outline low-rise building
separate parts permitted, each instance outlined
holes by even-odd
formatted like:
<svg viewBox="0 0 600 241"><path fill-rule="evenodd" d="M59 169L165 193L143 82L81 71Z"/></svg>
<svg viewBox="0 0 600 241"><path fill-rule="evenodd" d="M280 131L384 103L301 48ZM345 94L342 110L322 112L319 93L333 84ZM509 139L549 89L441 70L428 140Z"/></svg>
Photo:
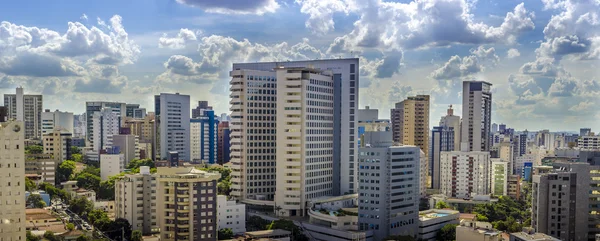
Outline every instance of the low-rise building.
<svg viewBox="0 0 600 241"><path fill-rule="evenodd" d="M510 175L508 176L507 185L508 189L507 190L507 195L512 198L516 200L520 200L521 196L521 176L519 175Z"/></svg>
<svg viewBox="0 0 600 241"><path fill-rule="evenodd" d="M438 231L448 224L459 224L459 218L460 212L453 210L432 209L428 210L419 212L419 233L418 239L425 241L435 241L436 235Z"/></svg>
<svg viewBox="0 0 600 241"><path fill-rule="evenodd" d="M57 166L58 166L57 161L51 154L25 154L25 172L26 176L35 175L39 177L39 182L44 182L52 184L50 185L55 185L55 174Z"/></svg>
<svg viewBox="0 0 600 241"><path fill-rule="evenodd" d="M39 191L35 191L31 192L27 191L25 193L25 201L26 199L26 202L30 195L39 195L43 201L44 201L46 206L50 206L51 204L50 195L46 193L46 192L42 190L37 190Z"/></svg>
<svg viewBox="0 0 600 241"><path fill-rule="evenodd" d="M532 231L531 232L523 231L524 232L510 233L510 241L560 241L560 239L555 238L546 234L541 233L537 233Z"/></svg>
<svg viewBox="0 0 600 241"><path fill-rule="evenodd" d="M110 218L114 218L115 216L115 201L98 201L94 202L94 209L100 209L107 213L108 217Z"/></svg>
<svg viewBox="0 0 600 241"><path fill-rule="evenodd" d="M308 212L309 216L309 222L312 224L318 225L338 230L347 230L358 231L358 194L351 194L347 195L334 197L322 197L310 201L310 208Z"/></svg>
<svg viewBox="0 0 600 241"><path fill-rule="evenodd" d="M79 188L77 185L77 181L65 181L67 182L62 182L61 185L62 189L66 191L71 197L78 197L82 196L86 198L90 201L92 202L96 202L96 193L92 190L88 190L83 188Z"/></svg>
<svg viewBox="0 0 600 241"><path fill-rule="evenodd" d="M501 241L501 232L498 231L492 228L492 224L487 222L474 222L462 220L460 225L456 227L456 241Z"/></svg>
<svg viewBox="0 0 600 241"><path fill-rule="evenodd" d="M125 167L125 158L124 154L110 154L106 153L108 154L100 154L100 164L101 178L103 181L108 180L110 176L113 176L119 174L124 171Z"/></svg>
<svg viewBox="0 0 600 241"><path fill-rule="evenodd" d="M246 218L245 211L245 204L238 203L234 200L227 200L227 196L223 195L217 195L217 222L218 220L217 228L218 230L226 228L231 228L234 234L240 234L246 232L245 222Z"/></svg>

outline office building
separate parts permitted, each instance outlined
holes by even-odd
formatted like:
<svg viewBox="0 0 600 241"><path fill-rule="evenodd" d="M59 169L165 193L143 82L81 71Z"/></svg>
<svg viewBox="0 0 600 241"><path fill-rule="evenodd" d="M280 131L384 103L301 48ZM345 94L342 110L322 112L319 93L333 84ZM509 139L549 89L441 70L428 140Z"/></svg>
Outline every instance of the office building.
<svg viewBox="0 0 600 241"><path fill-rule="evenodd" d="M108 142L108 146L112 148L117 147L124 156L125 166L127 166L132 160L136 159L140 159L140 154L139 141L138 136L132 135L119 134L110 136Z"/></svg>
<svg viewBox="0 0 600 241"><path fill-rule="evenodd" d="M279 214L285 216L305 216L306 204L308 200L320 197L333 195L333 142L334 109L333 105L334 93L333 72L307 68L295 68L281 67L276 69L277 87L277 114L276 137L277 141L276 150L276 184L275 205L281 208Z"/></svg>
<svg viewBox="0 0 600 241"><path fill-rule="evenodd" d="M592 132L591 133L591 128L580 128L580 131L579 136L589 136Z"/></svg>
<svg viewBox="0 0 600 241"><path fill-rule="evenodd" d="M73 118L73 137L78 138L85 138L87 133L86 128L86 122L87 124L86 118L86 114L84 113L80 115L74 115Z"/></svg>
<svg viewBox="0 0 600 241"><path fill-rule="evenodd" d="M527 135L528 137L528 132L526 129L524 132L519 134L518 137L517 141L518 143L518 156L522 156L526 154L527 152L527 144L528 140Z"/></svg>
<svg viewBox="0 0 600 241"><path fill-rule="evenodd" d="M600 148L600 136L581 136L578 140L577 147L581 150L599 150Z"/></svg>
<svg viewBox="0 0 600 241"><path fill-rule="evenodd" d="M54 185L56 181L55 177L55 173L58 166L57 160L53 156L49 154L25 154L25 175L33 179L32 176L35 176L39 182L45 182Z"/></svg>
<svg viewBox="0 0 600 241"><path fill-rule="evenodd" d="M94 131L93 127L94 117L94 113L101 112L105 109L109 109L113 112L118 116L123 118L126 117L126 103L110 102L86 102L86 136L88 141L93 142L94 138Z"/></svg>
<svg viewBox="0 0 600 241"><path fill-rule="evenodd" d="M123 218L128 220L133 230L139 230L145 235L159 232L158 228L156 190L157 186L155 174L151 174L149 167L142 166L139 173L133 174L127 174L115 181L115 214L116 218Z"/></svg>
<svg viewBox="0 0 600 241"><path fill-rule="evenodd" d="M507 182L507 195L512 198L516 200L520 200L521 196L521 180L522 180L520 175L508 175Z"/></svg>
<svg viewBox="0 0 600 241"><path fill-rule="evenodd" d="M491 133L493 134L498 132L499 131L498 128L498 124L496 123L492 123L491 129Z"/></svg>
<svg viewBox="0 0 600 241"><path fill-rule="evenodd" d="M230 158L230 136L229 121L220 121L218 125L217 150L217 163L221 165L222 165L229 162Z"/></svg>
<svg viewBox="0 0 600 241"><path fill-rule="evenodd" d="M0 123L3 122L7 122L8 120L8 118L7 107L3 106L0 106Z"/></svg>
<svg viewBox="0 0 600 241"><path fill-rule="evenodd" d="M66 160L72 160L72 149L71 151L72 143L72 133L65 133L58 130L54 130L44 135L42 140L43 146L43 153L52 155L55 160L57 165L61 163Z"/></svg>
<svg viewBox="0 0 600 241"><path fill-rule="evenodd" d="M192 109L192 119L203 117L204 115L203 111L208 110L213 110L213 107L208 105L208 101L198 101L198 104L196 108Z"/></svg>
<svg viewBox="0 0 600 241"><path fill-rule="evenodd" d="M430 160L430 170L429 170L431 177L431 188L436 189L440 189L440 157L441 152L453 151L456 149L454 145L455 143L455 134L459 134L453 127L443 126L439 126L433 128L431 136L432 142L431 141Z"/></svg>
<svg viewBox="0 0 600 241"><path fill-rule="evenodd" d="M16 90L16 94L4 94L4 105L7 109L7 113L8 119L11 119L24 122L22 128L24 128L26 139L41 139L41 115L43 108L43 95L25 95L22 87L18 87Z"/></svg>
<svg viewBox="0 0 600 241"><path fill-rule="evenodd" d="M441 127L447 127L447 129L453 129L454 131L454 143L453 145L454 149L449 149L452 150L459 150L460 148L461 136L460 138L461 130L460 132L461 124L461 120L460 116L458 116L454 115L454 111L452 106L451 104L447 110L447 115L442 117L441 117L439 125Z"/></svg>
<svg viewBox="0 0 600 241"><path fill-rule="evenodd" d="M122 122L120 113L111 108L104 108L104 109L94 112L92 118L92 134L91 139L92 147L93 151L99 152L100 150L105 149L109 147L109 137L115 135L119 135Z"/></svg>
<svg viewBox="0 0 600 241"><path fill-rule="evenodd" d="M234 234L242 234L246 232L246 211L245 204L238 203L234 200L228 200L227 196L223 195L218 195L217 198L217 231L226 228L230 228Z"/></svg>
<svg viewBox="0 0 600 241"><path fill-rule="evenodd" d="M357 141L356 114L358 109L359 67L359 58L345 59L314 60L302 61L251 63L237 63L233 65L231 85L231 140L232 146L231 160L233 164L232 180L233 195L255 200L264 196L273 198L274 190L275 166L265 166L275 162L274 157L270 152L263 152L266 157L254 160L248 160L246 154L240 153L238 144L245 147L244 152L256 151L247 147L248 138L275 138L275 109L278 102L275 90L278 84L273 70L279 67L306 67L323 70L332 70L334 78L334 99L326 102L333 101L334 114L333 161L333 194L356 193L355 181L350 178L355 171ZM262 176L268 177L267 180L261 179L262 184L260 187L247 185L256 181L247 174L246 169L242 170L241 166L252 169L256 167L262 168ZM261 127L255 130L246 124L255 123L259 125L271 124L271 127ZM261 131L254 134L243 134L242 131ZM245 189L254 190L253 193L247 193ZM246 118L255 118L248 122ZM261 149L270 149L264 145ZM251 102L254 107L247 107ZM256 193L257 189L262 191Z"/></svg>
<svg viewBox="0 0 600 241"><path fill-rule="evenodd" d="M417 145L427 156L429 152L428 144L429 142L429 95L416 95L418 96L409 97L403 101L395 104L395 108L391 110L390 116L392 125L392 130L395 142L401 143L407 145Z"/></svg>
<svg viewBox="0 0 600 241"><path fill-rule="evenodd" d="M154 123L155 121L153 112L151 112L142 119L127 118L125 121L125 127L130 128L131 134L138 137L140 149L140 158L149 158L154 160L156 155L154 153L155 132L155 128Z"/></svg>
<svg viewBox="0 0 600 241"><path fill-rule="evenodd" d="M508 162L498 159L492 159L491 166L491 194L494 196L506 196L508 192L508 181L509 175Z"/></svg>
<svg viewBox="0 0 600 241"><path fill-rule="evenodd" d="M174 151L178 153L180 159L186 161L190 161L190 116L189 112L190 108L190 96L188 95L163 93L155 96L155 116L156 135L157 139L154 146L161 159L167 158L167 154Z"/></svg>
<svg viewBox="0 0 600 241"><path fill-rule="evenodd" d="M419 147L407 145L394 146L391 132L365 132L365 147L359 148L358 176L359 180L359 207L358 211L359 217L359 229L363 231L371 230L374 234L373 240L382 240L391 235L405 235L416 236L418 231L419 215L419 195L420 151Z"/></svg>
<svg viewBox="0 0 600 241"><path fill-rule="evenodd" d="M532 219L531 224L533 229L537 232L544 233L562 240L570 240L579 241L588 240L588 231L590 179L590 166L586 163L565 163L548 173L533 176L532 193Z"/></svg>
<svg viewBox="0 0 600 241"><path fill-rule="evenodd" d="M144 108L140 108L140 105L138 104L126 104L126 115L124 116L132 118L141 119L145 118L146 114L146 109Z"/></svg>
<svg viewBox="0 0 600 241"><path fill-rule="evenodd" d="M125 155L121 153L118 147L114 147L112 148L108 148L100 153L99 158L100 162L101 180L104 181L109 179L109 177L114 176L119 174L125 170Z"/></svg>
<svg viewBox="0 0 600 241"><path fill-rule="evenodd" d="M463 108L461 132L461 143L467 143L468 147L468 151L489 151L491 146L490 141L491 116L492 100L491 83L480 81L464 81L463 84L462 104Z"/></svg>
<svg viewBox="0 0 600 241"><path fill-rule="evenodd" d="M390 120L384 119L378 119L378 109L372 109L368 106L366 106L365 109L359 109L357 115L358 121L357 119L358 129L358 146L361 147L364 132L377 131L391 131L391 124ZM355 180L356 180L355 176L356 172L350 176Z"/></svg>
<svg viewBox="0 0 600 241"><path fill-rule="evenodd" d="M50 133L57 129L61 131L61 132L73 134L74 132L74 118L73 113L67 112L62 112L58 110L54 111L55 112L51 112L47 109L41 114L42 122L41 130L43 135Z"/></svg>
<svg viewBox="0 0 600 241"><path fill-rule="evenodd" d="M25 234L26 232L25 207L25 158L24 149L25 131L22 121L10 121L8 122L0 123L0 142L4 144L4 148L2 149L0 173L0 182L2 186L3 195L0 195L0 216L3 220L0 224L0 239L4 240L13 241L26 240Z"/></svg>
<svg viewBox="0 0 600 241"><path fill-rule="evenodd" d="M436 241L436 235L438 231L442 229L446 225L459 224L459 217L460 213L458 211L445 209L432 209L428 210L419 212L419 230L418 239L425 241Z"/></svg>
<svg viewBox="0 0 600 241"><path fill-rule="evenodd" d="M194 163L204 163L213 164L217 163L218 139L218 126L219 122L214 114L214 111L209 109L200 111L201 116L190 120L190 149L191 161Z"/></svg>
<svg viewBox="0 0 600 241"><path fill-rule="evenodd" d="M489 178L491 165L490 156L489 152L482 152L472 151L468 152L462 151L453 151L449 152L441 152L440 157L440 192L450 198L470 198L476 195L488 195L490 190L489 186L491 182Z"/></svg>
<svg viewBox="0 0 600 241"><path fill-rule="evenodd" d="M160 240L168 241L183 240L202 241L217 240L217 182L221 175L217 173L209 173L194 168L178 167L158 167L156 180L157 184L157 218L160 230ZM184 112L189 113L189 107Z"/></svg>

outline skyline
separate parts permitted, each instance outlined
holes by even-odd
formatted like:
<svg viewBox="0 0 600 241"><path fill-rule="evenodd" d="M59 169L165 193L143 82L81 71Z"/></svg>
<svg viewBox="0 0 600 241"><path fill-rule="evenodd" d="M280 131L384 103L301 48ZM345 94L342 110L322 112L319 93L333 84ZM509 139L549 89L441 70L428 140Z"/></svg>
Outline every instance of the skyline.
<svg viewBox="0 0 600 241"><path fill-rule="evenodd" d="M284 1L264 0L251 2L234 0L216 2L199 0L156 0L149 4L137 0L124 3L114 1L86 4L69 1L54 3L31 1L6 3L0 25L0 94L13 93L16 86L23 85L27 94L44 94L44 109L84 113L86 101L115 101L140 104L152 112L153 96L162 93L180 93L190 95L193 108L198 100L208 100L217 113L229 113L229 73L233 62L277 61L313 59L360 57L360 90L359 107L369 106L380 110L381 118L389 118L389 109L408 96L431 94L430 127L436 126L450 104L454 105L456 113L461 113L462 81L474 79L493 83L492 122L503 123L517 130L534 130L543 129L575 131L583 127L600 128L595 120L600 114L592 108L600 102L600 86L598 82L600 49L600 4L596 1L507 1L425 0L417 2L334 0L323 1L311 0ZM27 8L28 16L19 13L32 2L40 7L35 9Z"/></svg>

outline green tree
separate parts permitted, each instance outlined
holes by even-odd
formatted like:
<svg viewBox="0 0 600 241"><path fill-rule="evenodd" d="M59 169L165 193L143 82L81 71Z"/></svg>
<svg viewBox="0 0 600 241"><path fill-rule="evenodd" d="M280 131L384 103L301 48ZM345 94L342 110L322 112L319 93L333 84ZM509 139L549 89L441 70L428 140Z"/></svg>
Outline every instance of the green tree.
<svg viewBox="0 0 600 241"><path fill-rule="evenodd" d="M138 230L134 230L132 233L131 237L132 241L143 241L143 237L142 232Z"/></svg>
<svg viewBox="0 0 600 241"><path fill-rule="evenodd" d="M481 214L476 214L476 217L477 221L486 222L488 222L488 218L485 216Z"/></svg>
<svg viewBox="0 0 600 241"><path fill-rule="evenodd" d="M79 236L76 240L77 241L91 241L91 240L87 235L83 234Z"/></svg>
<svg viewBox="0 0 600 241"><path fill-rule="evenodd" d="M43 154L43 147L39 145L30 145L25 147L25 154Z"/></svg>
<svg viewBox="0 0 600 241"><path fill-rule="evenodd" d="M417 240L413 237L408 235L391 235L384 239L385 240L403 241L415 241Z"/></svg>
<svg viewBox="0 0 600 241"><path fill-rule="evenodd" d="M30 191L28 192L35 191L37 189L37 185L33 181L26 177L25 176L26 191Z"/></svg>
<svg viewBox="0 0 600 241"><path fill-rule="evenodd" d="M268 227L269 230L277 229L281 229L286 230L291 232L293 236L293 240L304 241L308 241L309 239L302 232L299 227L297 227L291 220L287 220L279 219L281 220L276 220L272 222L271 223Z"/></svg>
<svg viewBox="0 0 600 241"><path fill-rule="evenodd" d="M100 176L95 175L90 173L85 173L81 174L78 174L76 178L77 184L77 186L83 188L97 192L99 192L100 188L100 184L101 180Z"/></svg>
<svg viewBox="0 0 600 241"><path fill-rule="evenodd" d="M100 182L99 192L98 190L97 195L98 199L105 200L114 200L115 198L114 181L111 181L110 179Z"/></svg>
<svg viewBox="0 0 600 241"><path fill-rule="evenodd" d="M70 201L69 205L69 209L73 212L79 215L84 215L90 213L93 209L93 203L88 200L84 197L75 197Z"/></svg>
<svg viewBox="0 0 600 241"><path fill-rule="evenodd" d="M62 162L59 166L56 171L56 176L59 183L70 180L75 170L76 166L74 161L67 160Z"/></svg>
<svg viewBox="0 0 600 241"><path fill-rule="evenodd" d="M248 231L253 231L264 230L268 228L266 227L272 223L262 218L258 216L249 216L246 220L246 227Z"/></svg>
<svg viewBox="0 0 600 241"><path fill-rule="evenodd" d="M51 231L46 231L43 236L45 240L46 239L50 241L60 241L61 239L59 237L55 236L53 232Z"/></svg>
<svg viewBox="0 0 600 241"><path fill-rule="evenodd" d="M442 201L438 201L435 205L435 209L442 209L451 208L446 202Z"/></svg>
<svg viewBox="0 0 600 241"><path fill-rule="evenodd" d="M218 240L227 240L233 238L233 232L231 228L226 228L218 230L218 235L217 233Z"/></svg>
<svg viewBox="0 0 600 241"><path fill-rule="evenodd" d="M67 223L66 226L67 230L71 231L75 230L75 225L72 223Z"/></svg>
<svg viewBox="0 0 600 241"><path fill-rule="evenodd" d="M131 240L132 231L131 226L128 221L128 220L121 218L117 218L117 219L101 226L102 227L101 231L118 230L123 230L125 237L122 237L122 232L108 232L107 235L110 239L115 240L123 240L123 238L126 240Z"/></svg>
<svg viewBox="0 0 600 241"><path fill-rule="evenodd" d="M43 190L50 195L51 199L53 199L58 198L63 200L68 201L69 197L69 196L65 190L56 188L52 184L44 182L39 184L39 189L42 190Z"/></svg>
<svg viewBox="0 0 600 241"><path fill-rule="evenodd" d="M73 160L74 161L80 163L85 163L84 160L83 155L81 154L72 154L72 156L71 156Z"/></svg>
<svg viewBox="0 0 600 241"><path fill-rule="evenodd" d="M30 194L27 200L27 203L35 208L42 208L46 206L46 204L44 200L42 199L41 195L37 194Z"/></svg>
<svg viewBox="0 0 600 241"><path fill-rule="evenodd" d="M97 176L100 176L101 174L100 168L99 167L91 166L86 166L82 171L76 174L76 176L84 174L89 174Z"/></svg>
<svg viewBox="0 0 600 241"><path fill-rule="evenodd" d="M75 154L80 155L81 153L81 151L79 147L75 146L71 146L71 154L73 155L77 155Z"/></svg>
<svg viewBox="0 0 600 241"><path fill-rule="evenodd" d="M109 220L107 213L104 210L100 209L95 209L91 211L90 211L87 216L87 220L93 225L96 225L97 222L101 220Z"/></svg>
<svg viewBox="0 0 600 241"><path fill-rule="evenodd" d="M27 230L26 233L26 241L40 241L41 239L41 238L32 234L31 231Z"/></svg>
<svg viewBox="0 0 600 241"><path fill-rule="evenodd" d="M153 168L155 167L155 163L151 160L153 159L135 159L130 161L127 167L127 169L135 169L140 167L141 166L150 166L148 167Z"/></svg>
<svg viewBox="0 0 600 241"><path fill-rule="evenodd" d="M453 224L446 224L446 225L436 233L436 240L441 241L452 241L456 240L456 227L459 225Z"/></svg>

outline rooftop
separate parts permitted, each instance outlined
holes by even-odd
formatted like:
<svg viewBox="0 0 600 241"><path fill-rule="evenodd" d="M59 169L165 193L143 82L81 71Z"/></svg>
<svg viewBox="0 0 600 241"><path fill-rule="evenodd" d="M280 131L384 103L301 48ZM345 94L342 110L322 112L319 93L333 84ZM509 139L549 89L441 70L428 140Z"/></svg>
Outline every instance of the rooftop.
<svg viewBox="0 0 600 241"><path fill-rule="evenodd" d="M511 233L510 235L518 238L523 240L532 241L559 241L560 239L555 238L548 235L547 234L539 233L518 232L516 233Z"/></svg>
<svg viewBox="0 0 600 241"><path fill-rule="evenodd" d="M258 238L263 237L276 236L291 235L291 232L285 230L279 229L276 229L272 230L265 230L249 232L246 232L246 235L253 237L257 237Z"/></svg>
<svg viewBox="0 0 600 241"><path fill-rule="evenodd" d="M451 215L459 214L459 212L454 210L446 209L429 209L431 210L427 210L419 212L419 220L422 221L426 221L434 219L439 218L445 217Z"/></svg>

